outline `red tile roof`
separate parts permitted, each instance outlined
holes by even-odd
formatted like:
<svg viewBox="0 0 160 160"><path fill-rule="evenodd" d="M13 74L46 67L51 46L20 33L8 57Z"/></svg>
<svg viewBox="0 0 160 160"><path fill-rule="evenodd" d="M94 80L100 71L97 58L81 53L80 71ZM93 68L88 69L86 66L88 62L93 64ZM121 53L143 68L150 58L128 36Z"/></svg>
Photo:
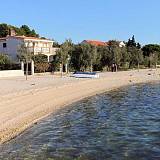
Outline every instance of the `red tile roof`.
<svg viewBox="0 0 160 160"><path fill-rule="evenodd" d="M107 43L102 41L92 40L84 40L83 43L86 43L97 46L107 46Z"/></svg>
<svg viewBox="0 0 160 160"><path fill-rule="evenodd" d="M0 38L0 40L5 40L9 38L22 39L26 40L25 39L37 40L41 40L52 41L48 39L45 39L33 37L19 36L6 36L8 37Z"/></svg>
<svg viewBox="0 0 160 160"><path fill-rule="evenodd" d="M6 40L6 38L0 38L0 40Z"/></svg>

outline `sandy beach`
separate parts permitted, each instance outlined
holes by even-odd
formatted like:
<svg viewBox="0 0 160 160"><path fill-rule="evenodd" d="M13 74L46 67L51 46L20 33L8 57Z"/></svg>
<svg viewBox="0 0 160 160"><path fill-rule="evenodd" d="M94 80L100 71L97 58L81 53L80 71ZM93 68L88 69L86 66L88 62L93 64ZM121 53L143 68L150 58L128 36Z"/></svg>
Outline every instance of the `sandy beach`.
<svg viewBox="0 0 160 160"><path fill-rule="evenodd" d="M67 106L67 105L82 99L86 97L91 96L103 92L112 90L122 86L131 85L139 83L145 83L152 82L160 80L160 69L156 70L140 70L140 72L136 71L127 71L114 73L108 72L104 73L100 73L100 79L78 79L71 77L65 77L61 78L56 76L51 75L45 76L30 76L27 82L24 77L8 78L4 78L0 79L0 134L0 143L3 143L13 138L38 121L43 118Z"/></svg>

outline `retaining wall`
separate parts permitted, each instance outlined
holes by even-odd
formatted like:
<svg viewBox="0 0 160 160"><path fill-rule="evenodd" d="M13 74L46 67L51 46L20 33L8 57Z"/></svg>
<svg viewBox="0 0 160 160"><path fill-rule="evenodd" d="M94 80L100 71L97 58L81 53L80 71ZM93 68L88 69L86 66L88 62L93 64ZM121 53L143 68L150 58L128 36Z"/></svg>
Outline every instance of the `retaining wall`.
<svg viewBox="0 0 160 160"><path fill-rule="evenodd" d="M24 76L24 71L20 70L2 70L4 71L0 71L0 78L3 77L17 77Z"/></svg>

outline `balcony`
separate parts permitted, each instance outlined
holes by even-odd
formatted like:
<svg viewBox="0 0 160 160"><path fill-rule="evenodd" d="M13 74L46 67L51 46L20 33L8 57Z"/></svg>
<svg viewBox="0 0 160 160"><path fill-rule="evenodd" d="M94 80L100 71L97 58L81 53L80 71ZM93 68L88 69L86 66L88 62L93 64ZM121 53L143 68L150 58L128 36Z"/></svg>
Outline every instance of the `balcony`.
<svg viewBox="0 0 160 160"><path fill-rule="evenodd" d="M52 55L56 55L56 51L60 48L54 48L40 47L28 47L29 51L35 54L39 54Z"/></svg>

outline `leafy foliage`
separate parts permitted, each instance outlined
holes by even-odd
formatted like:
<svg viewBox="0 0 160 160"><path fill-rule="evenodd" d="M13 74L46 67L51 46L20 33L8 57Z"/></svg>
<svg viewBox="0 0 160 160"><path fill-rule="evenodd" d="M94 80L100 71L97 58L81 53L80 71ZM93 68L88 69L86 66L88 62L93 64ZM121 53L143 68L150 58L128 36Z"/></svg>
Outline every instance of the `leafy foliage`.
<svg viewBox="0 0 160 160"><path fill-rule="evenodd" d="M148 67L152 67L153 63L155 65L157 65L158 62L160 65L160 45L154 44L149 44L147 45L146 45L142 48L143 54L146 60L148 59Z"/></svg>
<svg viewBox="0 0 160 160"><path fill-rule="evenodd" d="M18 55L17 55L20 60L26 62L26 63L30 62L33 58L33 54L25 44L23 44L19 46L17 52L18 50Z"/></svg>
<svg viewBox="0 0 160 160"><path fill-rule="evenodd" d="M88 70L93 64L93 70L109 70L111 66L113 63L117 64L118 68L121 69L138 68L140 68L140 66L146 66L146 64L148 60L149 59L144 56L145 53L141 47L140 43L135 42L135 38L134 36L130 39L129 39L125 46L121 47L119 46L119 42L112 40L108 42L108 46L94 46L87 44L81 43L83 44L74 45L73 50L71 54L71 65L73 70L84 71ZM156 54L154 54L153 59L157 58ZM158 50L156 47L156 52L158 52ZM90 71L92 71L91 68ZM158 58L160 57L159 55Z"/></svg>
<svg viewBox="0 0 160 160"><path fill-rule="evenodd" d="M49 63L43 62L38 62L40 63L35 63L35 71L39 73L41 73L46 72L49 68L50 67Z"/></svg>
<svg viewBox="0 0 160 160"><path fill-rule="evenodd" d="M3 37L5 37L10 34L10 31L13 30L16 32L16 35L23 36L21 35L35 37L39 37L39 36L35 31L34 29L30 29L30 27L26 25L23 25L19 28L15 26L10 25L2 23L1 25L0 23L0 38Z"/></svg>
<svg viewBox="0 0 160 160"><path fill-rule="evenodd" d="M71 40L69 39L65 41L56 52L57 53L56 60L60 65L61 75L62 77L64 65L68 65L67 66L69 65L70 57L72 50L73 44ZM66 68L66 72L68 72L68 68Z"/></svg>
<svg viewBox="0 0 160 160"><path fill-rule="evenodd" d="M11 62L8 56L4 54L0 54L0 65L10 64Z"/></svg>
<svg viewBox="0 0 160 160"><path fill-rule="evenodd" d="M9 26L6 24L2 23L1 25L0 23L0 38L5 37L9 34Z"/></svg>
<svg viewBox="0 0 160 160"><path fill-rule="evenodd" d="M48 57L47 56L42 54L37 54L39 55L35 55L33 58L33 59L35 63L35 71L40 73L44 72L48 70L50 66L48 62Z"/></svg>
<svg viewBox="0 0 160 160"><path fill-rule="evenodd" d="M48 57L46 55L42 54L36 54L38 55L34 55L33 59L35 63L44 63L48 62Z"/></svg>
<svg viewBox="0 0 160 160"><path fill-rule="evenodd" d="M20 64L17 64L10 60L10 59L7 55L0 53L0 70L14 70L21 69L21 68Z"/></svg>

